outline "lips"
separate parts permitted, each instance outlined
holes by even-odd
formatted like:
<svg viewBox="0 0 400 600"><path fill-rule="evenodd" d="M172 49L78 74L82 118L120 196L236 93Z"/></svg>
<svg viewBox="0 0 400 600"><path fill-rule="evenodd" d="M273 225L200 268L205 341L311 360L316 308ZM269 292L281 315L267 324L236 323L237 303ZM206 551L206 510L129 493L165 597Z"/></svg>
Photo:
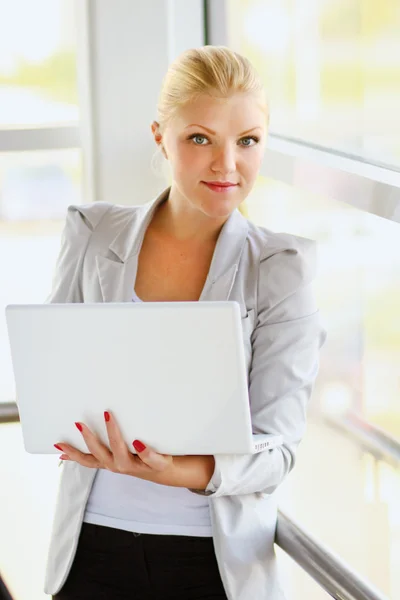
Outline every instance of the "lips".
<svg viewBox="0 0 400 600"><path fill-rule="evenodd" d="M229 182L223 182L214 181L210 182L203 182L209 185L211 185L219 187L227 187L236 186L237 184Z"/></svg>
<svg viewBox="0 0 400 600"><path fill-rule="evenodd" d="M205 181L201 183L203 183L211 190L217 192L227 192L230 190L234 189L239 184L235 184L228 182L207 182Z"/></svg>

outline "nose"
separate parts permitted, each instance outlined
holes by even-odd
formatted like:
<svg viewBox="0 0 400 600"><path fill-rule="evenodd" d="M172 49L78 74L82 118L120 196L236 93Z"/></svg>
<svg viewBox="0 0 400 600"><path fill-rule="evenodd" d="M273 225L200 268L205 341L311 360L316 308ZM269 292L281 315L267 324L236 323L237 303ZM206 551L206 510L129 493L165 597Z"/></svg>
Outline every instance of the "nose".
<svg viewBox="0 0 400 600"><path fill-rule="evenodd" d="M222 173L220 174L224 175L235 172L236 170L236 154L235 147L227 144L227 145L217 148L214 153L211 168L212 171Z"/></svg>

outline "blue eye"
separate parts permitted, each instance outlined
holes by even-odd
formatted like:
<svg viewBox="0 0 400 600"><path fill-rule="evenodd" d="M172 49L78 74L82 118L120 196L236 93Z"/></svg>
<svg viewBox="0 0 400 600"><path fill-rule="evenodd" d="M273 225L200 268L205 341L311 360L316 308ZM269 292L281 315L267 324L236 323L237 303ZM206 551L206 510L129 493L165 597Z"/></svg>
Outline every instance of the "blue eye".
<svg viewBox="0 0 400 600"><path fill-rule="evenodd" d="M246 140L252 140L256 143L254 145L259 142L259 139L255 136L252 136L243 138L242 139L241 141ZM244 147L250 147L254 144L243 144Z"/></svg>
<svg viewBox="0 0 400 600"><path fill-rule="evenodd" d="M206 136L205 136L201 134L194 134L188 138L194 140L196 138L202 138L203 140L207 140ZM196 143L195 143L197 145L205 145L201 143L200 144Z"/></svg>
<svg viewBox="0 0 400 600"><path fill-rule="evenodd" d="M249 136L241 139L240 142L243 142L243 140L250 140L254 141L254 144L246 143L241 143L240 145L247 148L247 147L251 147L259 142L259 138L255 136ZM205 140L209 141L208 139L205 135L201 134L192 134L188 139L193 141L197 139ZM200 142L200 143L195 142L195 145L207 145L205 144Z"/></svg>

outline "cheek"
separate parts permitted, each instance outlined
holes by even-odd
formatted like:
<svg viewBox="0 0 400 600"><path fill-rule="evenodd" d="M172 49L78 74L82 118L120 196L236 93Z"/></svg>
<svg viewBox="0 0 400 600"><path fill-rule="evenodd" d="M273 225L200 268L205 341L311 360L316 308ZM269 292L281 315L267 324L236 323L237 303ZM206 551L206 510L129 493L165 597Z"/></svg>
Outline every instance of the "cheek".
<svg viewBox="0 0 400 600"><path fill-rule="evenodd" d="M252 179L256 178L260 169L263 159L264 154L264 150L263 149L253 152L251 156L248 156L244 162L244 167L249 178Z"/></svg>
<svg viewBox="0 0 400 600"><path fill-rule="evenodd" d="M197 173L205 168L209 163L209 159L207 156L208 153L203 150L201 151L197 148L191 148L186 147L185 149L179 151L176 156L176 163L177 171L182 175L186 177L190 176L190 174Z"/></svg>

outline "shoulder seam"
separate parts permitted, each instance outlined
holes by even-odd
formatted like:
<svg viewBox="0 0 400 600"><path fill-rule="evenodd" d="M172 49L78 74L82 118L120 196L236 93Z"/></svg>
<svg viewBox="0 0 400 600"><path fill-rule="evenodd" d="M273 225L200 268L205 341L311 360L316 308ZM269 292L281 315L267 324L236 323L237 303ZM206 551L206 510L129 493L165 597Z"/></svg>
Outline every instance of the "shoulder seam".
<svg viewBox="0 0 400 600"><path fill-rule="evenodd" d="M81 205L71 205L67 210L75 210L79 212L86 225L92 233L97 227L101 222L106 214L111 210L112 206L111 204L107 204L102 206L103 210L102 210L98 219L94 219L92 220L89 218L85 209L86 207L91 208L96 204L91 202L91 204Z"/></svg>
<svg viewBox="0 0 400 600"><path fill-rule="evenodd" d="M80 264L78 280L78 289L80 290L80 294L82 298L82 302L85 302L84 295L83 284L82 286L83 280L83 271L85 259L91 242L93 238L93 233L102 221L111 208L111 205L108 205L102 214L98 221L90 231L90 233L86 241L85 247L83 250ZM82 217L83 216L81 212Z"/></svg>

